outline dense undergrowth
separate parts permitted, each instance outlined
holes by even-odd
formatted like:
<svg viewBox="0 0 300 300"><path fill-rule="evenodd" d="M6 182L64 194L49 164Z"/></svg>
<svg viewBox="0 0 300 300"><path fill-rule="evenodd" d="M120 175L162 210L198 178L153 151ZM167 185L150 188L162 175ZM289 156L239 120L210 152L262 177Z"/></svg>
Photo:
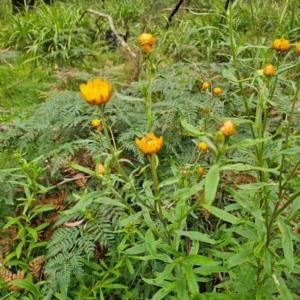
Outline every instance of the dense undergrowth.
<svg viewBox="0 0 300 300"><path fill-rule="evenodd" d="M177 1L107 1L73 1L56 1L52 6L38 5L33 9L12 16L8 0L1 8L0 59L0 119L1 123L0 148L0 271L1 299L235 299L300 299L299 235L300 179L299 111L300 89L299 79L300 31L297 1L233 1L225 12L223 1L185 1L168 25L167 21ZM90 11L82 15L87 8L111 16L118 33L127 38L125 46L106 33L110 28L108 20ZM150 32L154 38L148 36L138 39L142 32ZM96 97L101 105L89 105ZM99 77L108 81L91 81Z"/></svg>

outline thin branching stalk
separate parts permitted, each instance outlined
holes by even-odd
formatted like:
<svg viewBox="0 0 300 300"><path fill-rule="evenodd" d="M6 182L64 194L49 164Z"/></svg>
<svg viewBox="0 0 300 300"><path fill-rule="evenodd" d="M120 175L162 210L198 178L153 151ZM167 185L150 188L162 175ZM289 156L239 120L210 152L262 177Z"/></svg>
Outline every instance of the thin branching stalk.
<svg viewBox="0 0 300 300"><path fill-rule="evenodd" d="M252 121L251 120L251 117L249 105L247 100L239 71L239 68L236 55L237 51L234 37L232 16L232 4L230 0L228 14L229 31L230 43L232 54L233 62L235 69L236 76L238 80L239 89L240 89L242 96L244 106L248 120ZM252 122L249 122L249 126L252 134L252 137L255 138L255 132L253 127Z"/></svg>

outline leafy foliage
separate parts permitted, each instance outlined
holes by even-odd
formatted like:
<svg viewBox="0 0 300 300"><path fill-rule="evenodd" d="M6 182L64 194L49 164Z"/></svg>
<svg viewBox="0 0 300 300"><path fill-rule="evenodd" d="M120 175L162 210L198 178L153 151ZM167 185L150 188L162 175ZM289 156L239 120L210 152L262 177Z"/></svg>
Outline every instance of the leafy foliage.
<svg viewBox="0 0 300 300"><path fill-rule="evenodd" d="M1 225L0 242L5 250L4 258L0 254L2 296L29 299L216 299L297 299L299 292L297 275L299 271L298 236L299 224L299 103L298 62L294 47L299 29L297 1L288 1L284 4L255 1L230 1L227 12L219 0L191 1L175 15L169 27L165 29L167 17L175 3L166 0L149 2L127 0L121 5L115 1L95 2L91 0L83 5L95 4L99 11L110 14L120 32L130 29L131 35L128 43L138 55L137 59L129 58L121 47L113 53L108 53L102 35L108 27L108 23L85 17L79 27L76 23L83 9L77 5L56 4L50 7L42 5L11 18L1 33L3 46L15 45L16 49L0 52L5 71L1 81L6 83L0 94L7 96L19 89L9 89L16 62L33 62L32 79L47 66L59 66L50 71L51 91L43 94L45 101L35 108L30 117L22 114L10 124L5 124L1 133L0 178ZM97 76L106 77L114 86L113 96L105 106L91 107L79 97L78 84ZM140 32L152 30L156 41L149 54L139 50L135 41ZM292 47L285 52L273 50L270 45L275 31L277 36L291 39ZM154 148L156 139L149 139L150 132L163 137L163 148ZM264 66L274 64L275 74L264 75ZM93 128L90 121L95 118L101 119L101 127ZM71 69L63 70L58 67L78 65L81 61L81 70ZM139 150L134 140L143 137L144 148ZM33 262L42 257L37 273ZM154 149L155 153L142 153L144 149ZM213 87L219 87L222 93L213 93ZM207 146L199 148L200 141Z"/></svg>

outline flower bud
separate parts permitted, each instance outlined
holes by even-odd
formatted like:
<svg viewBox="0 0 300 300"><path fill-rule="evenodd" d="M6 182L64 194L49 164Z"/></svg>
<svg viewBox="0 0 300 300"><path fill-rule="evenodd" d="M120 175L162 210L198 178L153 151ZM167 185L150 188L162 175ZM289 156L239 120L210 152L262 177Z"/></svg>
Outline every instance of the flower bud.
<svg viewBox="0 0 300 300"><path fill-rule="evenodd" d="M148 33L143 33L138 37L138 41L141 46L145 45L143 44L149 44L147 45L152 46L154 43L154 38L152 34Z"/></svg>
<svg viewBox="0 0 300 300"><path fill-rule="evenodd" d="M271 76L274 75L275 70L273 65L271 64L267 65L263 70L264 74L267 75Z"/></svg>
<svg viewBox="0 0 300 300"><path fill-rule="evenodd" d="M100 121L99 119L94 119L91 121L91 125L95 127L99 127L101 122Z"/></svg>
<svg viewBox="0 0 300 300"><path fill-rule="evenodd" d="M213 94L217 95L221 94L222 90L221 88L217 87L216 86L213 90Z"/></svg>
<svg viewBox="0 0 300 300"><path fill-rule="evenodd" d="M198 145L198 149L201 151L203 151L207 150L208 147L206 143L204 142L200 142Z"/></svg>
<svg viewBox="0 0 300 300"><path fill-rule="evenodd" d="M297 55L300 56L300 41L298 42L296 42L295 45L295 50Z"/></svg>
<svg viewBox="0 0 300 300"><path fill-rule="evenodd" d="M143 44L142 47L144 53L149 53L151 50L151 46L148 44Z"/></svg>
<svg viewBox="0 0 300 300"><path fill-rule="evenodd" d="M234 134L236 130L235 131L235 127L232 121L230 120L228 120L223 123L223 124L220 128L220 132L225 136L229 136Z"/></svg>
<svg viewBox="0 0 300 300"><path fill-rule="evenodd" d="M209 86L210 86L208 82L204 82L202 85L202 88L205 89L209 88Z"/></svg>
<svg viewBox="0 0 300 300"><path fill-rule="evenodd" d="M199 167L198 170L199 174L202 175L206 172L205 171L203 167Z"/></svg>
<svg viewBox="0 0 300 300"><path fill-rule="evenodd" d="M100 175L104 174L105 170L105 169L104 165L100 164L98 166L98 171L97 169L98 175Z"/></svg>

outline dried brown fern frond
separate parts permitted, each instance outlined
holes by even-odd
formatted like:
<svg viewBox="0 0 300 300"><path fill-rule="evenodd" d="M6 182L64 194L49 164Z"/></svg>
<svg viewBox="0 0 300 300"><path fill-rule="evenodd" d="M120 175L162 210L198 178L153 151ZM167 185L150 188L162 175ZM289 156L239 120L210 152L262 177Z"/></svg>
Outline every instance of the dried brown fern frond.
<svg viewBox="0 0 300 300"><path fill-rule="evenodd" d="M104 247L101 247L100 243L97 240L96 245L95 252L95 256L94 261L98 263L101 258L103 258L108 251L108 249Z"/></svg>
<svg viewBox="0 0 300 300"><path fill-rule="evenodd" d="M6 229L0 230L0 245L1 253L4 253L9 252L10 248L13 245L14 241L18 239L18 231L17 227L12 226Z"/></svg>
<svg viewBox="0 0 300 300"><path fill-rule="evenodd" d="M0 269L0 276L4 279L5 283L7 283L8 288L12 291L17 291L22 290L22 288L15 285L13 285L12 280L17 279L24 279L25 273L24 275L24 270L18 270L17 273L13 273L4 267Z"/></svg>
<svg viewBox="0 0 300 300"><path fill-rule="evenodd" d="M76 164L83 166L87 168L94 169L94 163L91 155L90 152L83 148L77 150L73 156L71 155L66 156L66 161L64 161L61 165L62 170L63 168L63 173L69 176L69 177L73 177L76 174L80 173L79 171L71 167L68 163L68 161L71 161Z"/></svg>
<svg viewBox="0 0 300 300"><path fill-rule="evenodd" d="M66 207L63 202L68 195L68 192L63 190L59 192L61 193L48 193L44 195L41 196L39 200L36 201L36 205L51 204L54 208L57 211L64 210ZM42 219L44 220L44 216Z"/></svg>
<svg viewBox="0 0 300 300"><path fill-rule="evenodd" d="M38 279L41 275L41 271L46 260L45 261L44 255L40 255L42 256L35 257L33 261L29 262L28 267L30 273L31 273L34 278L34 279Z"/></svg>
<svg viewBox="0 0 300 300"><path fill-rule="evenodd" d="M209 220L210 216L210 212L206 209L205 208L201 208L201 213L204 217L204 218L206 221Z"/></svg>
<svg viewBox="0 0 300 300"><path fill-rule="evenodd" d="M77 178L79 178L75 181L76 183L76 184L82 188L85 188L86 186L87 178L86 178L84 173L78 173L76 174L72 177Z"/></svg>

